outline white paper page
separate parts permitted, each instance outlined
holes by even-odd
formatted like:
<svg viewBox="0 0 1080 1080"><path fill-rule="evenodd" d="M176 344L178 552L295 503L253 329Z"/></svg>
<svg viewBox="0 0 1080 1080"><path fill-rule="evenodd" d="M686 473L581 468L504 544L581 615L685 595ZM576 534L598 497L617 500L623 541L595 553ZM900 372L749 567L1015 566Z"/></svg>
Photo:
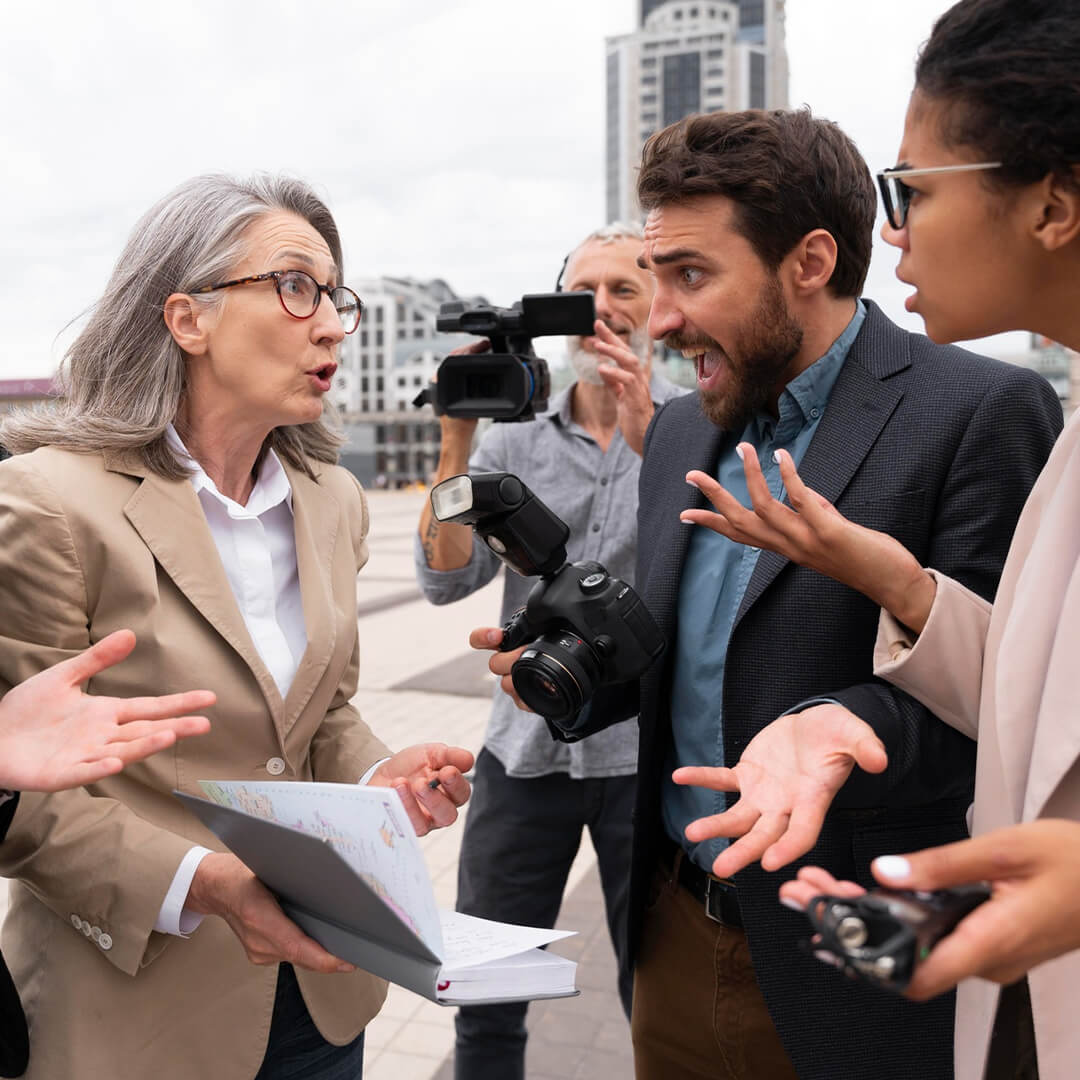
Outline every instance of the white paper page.
<svg viewBox="0 0 1080 1080"><path fill-rule="evenodd" d="M438 956L444 955L439 911L436 906L428 872L413 829L395 789L345 784L245 781L199 781L208 798L219 804L321 837L333 847L341 856L403 922Z"/></svg>
<svg viewBox="0 0 1080 1080"><path fill-rule="evenodd" d="M456 912L438 909L444 945L443 960L443 971L448 972L517 954L574 935L575 931L523 927L479 918Z"/></svg>

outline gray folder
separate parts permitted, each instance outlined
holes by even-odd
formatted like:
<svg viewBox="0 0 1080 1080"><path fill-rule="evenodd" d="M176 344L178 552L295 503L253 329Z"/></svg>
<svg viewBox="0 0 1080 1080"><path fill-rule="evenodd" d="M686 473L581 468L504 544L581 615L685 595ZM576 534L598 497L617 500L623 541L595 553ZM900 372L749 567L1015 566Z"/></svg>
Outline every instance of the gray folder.
<svg viewBox="0 0 1080 1080"><path fill-rule="evenodd" d="M276 897L286 914L316 941L334 955L442 1005L488 1004L573 994L522 996L463 1001L437 997L437 983L442 961L396 915L334 849L332 845L317 836L175 790L174 794L238 856Z"/></svg>

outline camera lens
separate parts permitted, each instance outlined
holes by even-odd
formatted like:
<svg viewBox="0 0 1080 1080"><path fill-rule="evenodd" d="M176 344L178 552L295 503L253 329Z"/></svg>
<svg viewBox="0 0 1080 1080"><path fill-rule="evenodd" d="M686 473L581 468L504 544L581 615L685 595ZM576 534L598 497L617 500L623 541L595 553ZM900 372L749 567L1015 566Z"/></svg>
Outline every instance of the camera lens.
<svg viewBox="0 0 1080 1080"><path fill-rule="evenodd" d="M601 665L593 650L573 632L553 631L540 637L513 666L511 673L515 689L526 705L542 716L557 721L571 719L592 696L600 677Z"/></svg>

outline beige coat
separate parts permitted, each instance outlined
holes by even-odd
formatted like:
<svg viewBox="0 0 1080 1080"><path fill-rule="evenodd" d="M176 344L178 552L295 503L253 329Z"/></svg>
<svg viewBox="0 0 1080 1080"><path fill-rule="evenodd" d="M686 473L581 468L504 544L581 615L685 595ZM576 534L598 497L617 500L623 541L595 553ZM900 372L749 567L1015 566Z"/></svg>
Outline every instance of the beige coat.
<svg viewBox="0 0 1080 1080"><path fill-rule="evenodd" d="M0 874L14 878L2 946L22 996L32 1032L29 1080L193 1080L251 1080L262 1061L270 1026L277 967L254 967L223 920L209 916L188 940L151 930L174 872L193 842L221 851L222 845L170 796L174 788L199 794L198 780L221 778L285 779L354 782L387 751L348 703L356 684L359 656L354 579L366 560L367 508L360 486L344 469L319 465L318 483L291 468L298 569L309 644L284 702L245 628L192 484L165 481L132 462L47 448L0 463L0 691L121 627L132 628L139 639L131 658L93 680L91 692L128 696L204 687L217 692L210 735L191 739L88 788L52 795L24 794L0 854ZM338 1045L353 1039L377 1013L386 985L368 974L319 975L297 972L309 1010L325 1037Z"/></svg>
<svg viewBox="0 0 1080 1080"><path fill-rule="evenodd" d="M1080 657L1080 416L1078 412L1066 427L1023 510L993 607L943 575L925 631L912 643L909 632L883 613L877 642L876 673L916 697L954 727L979 739L973 829L976 834L1042 817L1080 820L1080 701L1076 675ZM1080 1069L1080 1025L1075 1021L1080 998L1080 951L1036 967L1029 977L1041 1080L1074 1080ZM956 1033L957 1080L981 1080L999 991L996 984L972 978L959 987Z"/></svg>

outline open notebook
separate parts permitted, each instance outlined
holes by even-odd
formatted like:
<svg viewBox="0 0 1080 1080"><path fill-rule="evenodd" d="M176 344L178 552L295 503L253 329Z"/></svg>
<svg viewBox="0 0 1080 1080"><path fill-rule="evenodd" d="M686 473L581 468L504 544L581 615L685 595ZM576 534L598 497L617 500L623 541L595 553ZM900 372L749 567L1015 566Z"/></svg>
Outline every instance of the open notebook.
<svg viewBox="0 0 1080 1080"><path fill-rule="evenodd" d="M201 781L207 800L179 792L173 793L244 862L276 896L287 914L330 953L444 1005L522 1000L575 995L576 963L538 948L573 932L514 926L437 908L419 843L395 790L347 784L243 781Z"/></svg>

